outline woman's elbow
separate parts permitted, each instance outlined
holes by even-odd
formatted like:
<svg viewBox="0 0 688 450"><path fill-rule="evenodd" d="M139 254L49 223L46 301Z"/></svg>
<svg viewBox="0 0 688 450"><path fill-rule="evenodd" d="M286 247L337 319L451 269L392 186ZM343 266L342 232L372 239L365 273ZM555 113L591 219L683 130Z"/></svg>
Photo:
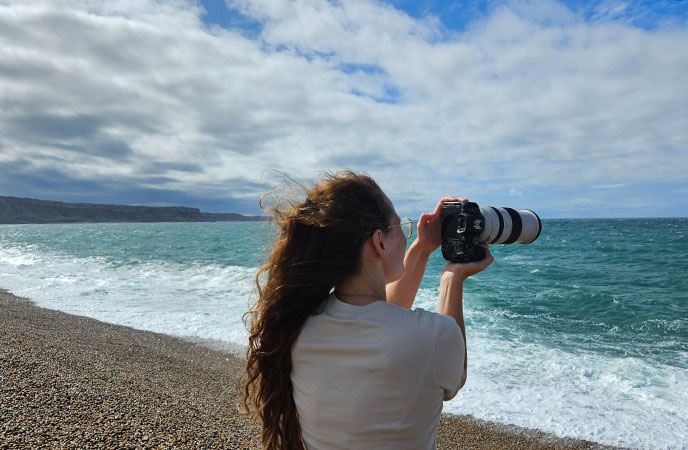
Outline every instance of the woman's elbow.
<svg viewBox="0 0 688 450"><path fill-rule="evenodd" d="M462 375L458 388L451 394L450 395L445 393L444 399L442 400L447 401L448 401L455 397L465 384L467 376L465 369Z"/></svg>
<svg viewBox="0 0 688 450"><path fill-rule="evenodd" d="M464 370L462 375L458 390L462 389L466 382L467 378L467 372L468 371Z"/></svg>

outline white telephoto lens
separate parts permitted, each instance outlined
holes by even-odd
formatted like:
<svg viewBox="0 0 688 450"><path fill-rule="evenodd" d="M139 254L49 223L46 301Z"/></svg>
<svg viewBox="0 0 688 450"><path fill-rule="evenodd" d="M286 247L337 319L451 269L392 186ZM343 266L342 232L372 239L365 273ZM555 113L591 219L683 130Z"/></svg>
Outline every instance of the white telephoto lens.
<svg viewBox="0 0 688 450"><path fill-rule="evenodd" d="M479 237L480 243L490 243L496 238L499 231L501 219L498 217L496 212L490 207L480 206L480 211L484 218L484 229Z"/></svg>
<svg viewBox="0 0 688 450"><path fill-rule="evenodd" d="M502 218L503 226L501 233L497 236L493 242L495 244L501 244L506 243L511 234L513 225L512 221L512 217L506 209L502 207L494 207L494 208Z"/></svg>
<svg viewBox="0 0 688 450"><path fill-rule="evenodd" d="M510 244L516 242L527 244L536 240L540 233L541 229L541 222L538 216L533 211L527 210L523 210L517 211L511 208L500 207L480 206L480 211L484 218L484 229L479 237L480 243L493 244Z"/></svg>
<svg viewBox="0 0 688 450"><path fill-rule="evenodd" d="M532 243L539 236L541 229L541 222L538 216L533 211L527 210L520 210L519 212L522 222L522 230L517 242L524 244Z"/></svg>

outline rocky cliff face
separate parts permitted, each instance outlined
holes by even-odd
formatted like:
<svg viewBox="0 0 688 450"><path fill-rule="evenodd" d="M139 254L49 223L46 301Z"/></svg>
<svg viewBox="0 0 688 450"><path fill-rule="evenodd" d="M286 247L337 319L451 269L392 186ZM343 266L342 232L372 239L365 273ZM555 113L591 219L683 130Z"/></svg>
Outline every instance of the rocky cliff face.
<svg viewBox="0 0 688 450"><path fill-rule="evenodd" d="M157 207L79 203L70 203L26 198L8 197L0 196L0 224L32 223L121 222L202 222L225 221L247 221L264 220L263 216L246 216L234 213L205 213L196 208L180 207Z"/></svg>

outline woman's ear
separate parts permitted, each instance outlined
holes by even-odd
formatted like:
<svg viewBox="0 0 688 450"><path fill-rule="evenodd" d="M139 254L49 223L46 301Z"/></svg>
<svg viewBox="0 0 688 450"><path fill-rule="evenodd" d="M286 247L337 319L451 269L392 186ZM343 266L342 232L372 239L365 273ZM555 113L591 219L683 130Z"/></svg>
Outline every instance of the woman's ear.
<svg viewBox="0 0 688 450"><path fill-rule="evenodd" d="M380 257L384 257L385 255L385 248L384 244L382 240L382 230L376 230L372 236L372 240L373 246L376 252Z"/></svg>

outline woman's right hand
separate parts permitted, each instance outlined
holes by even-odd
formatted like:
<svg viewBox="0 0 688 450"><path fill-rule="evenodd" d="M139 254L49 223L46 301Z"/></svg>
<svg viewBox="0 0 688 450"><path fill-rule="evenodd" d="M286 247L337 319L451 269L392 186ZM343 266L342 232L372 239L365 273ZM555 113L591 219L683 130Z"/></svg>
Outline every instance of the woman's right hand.
<svg viewBox="0 0 688 450"><path fill-rule="evenodd" d="M486 269L494 260L494 259L490 252L488 245L484 244L482 245L486 250L483 260L466 263L459 263L449 262L444 266L443 275L446 273L459 277L462 281L469 277L478 273Z"/></svg>
<svg viewBox="0 0 688 450"><path fill-rule="evenodd" d="M417 234L416 243L429 254L433 252L440 247L442 242L441 231L441 224L440 220L442 207L445 202L467 202L468 198L450 197L443 197L439 202L432 213L422 213L417 223Z"/></svg>

